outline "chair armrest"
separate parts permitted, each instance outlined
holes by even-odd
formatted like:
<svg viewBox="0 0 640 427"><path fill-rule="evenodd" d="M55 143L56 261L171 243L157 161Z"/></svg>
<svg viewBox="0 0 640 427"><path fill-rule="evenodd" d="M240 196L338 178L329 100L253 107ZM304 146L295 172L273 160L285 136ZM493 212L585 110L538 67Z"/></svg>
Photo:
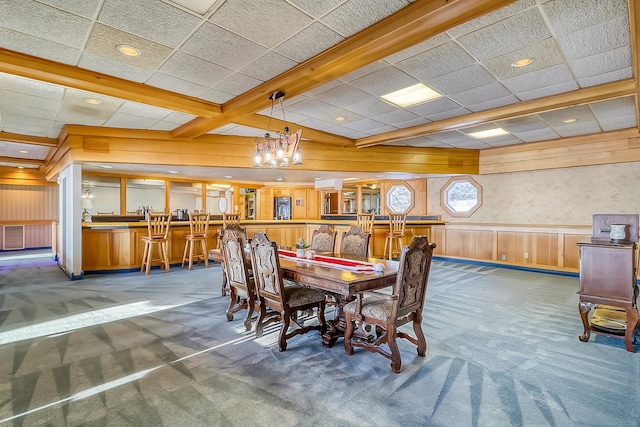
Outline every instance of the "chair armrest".
<svg viewBox="0 0 640 427"><path fill-rule="evenodd" d="M389 300L393 301L398 299L398 295L394 294L388 294L375 291L366 291L359 295L365 294L363 295L368 296L379 299Z"/></svg>

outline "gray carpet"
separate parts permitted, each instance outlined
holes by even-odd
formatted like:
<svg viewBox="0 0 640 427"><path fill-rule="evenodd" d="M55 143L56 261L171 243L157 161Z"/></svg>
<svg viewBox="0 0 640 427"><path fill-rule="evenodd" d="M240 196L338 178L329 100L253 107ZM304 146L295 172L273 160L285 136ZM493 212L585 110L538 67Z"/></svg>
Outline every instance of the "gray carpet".
<svg viewBox="0 0 640 427"><path fill-rule="evenodd" d="M345 354L340 340L335 348L323 348L316 333L292 338L283 354L276 349L277 325L258 339L243 330L241 316L229 324L224 317L229 298L220 296L220 266L190 270L174 269L169 273L155 269L149 277L139 273L92 275L73 283L49 260L9 261L0 256L0 424L20 426L237 426L260 425L305 426L640 426L640 353L627 353L621 340L594 335L587 344L577 340L582 328L577 308L577 278L434 260L423 325L428 340L427 358L416 357L415 348L402 340L403 372L392 374L387 358L357 349L353 357Z"/></svg>

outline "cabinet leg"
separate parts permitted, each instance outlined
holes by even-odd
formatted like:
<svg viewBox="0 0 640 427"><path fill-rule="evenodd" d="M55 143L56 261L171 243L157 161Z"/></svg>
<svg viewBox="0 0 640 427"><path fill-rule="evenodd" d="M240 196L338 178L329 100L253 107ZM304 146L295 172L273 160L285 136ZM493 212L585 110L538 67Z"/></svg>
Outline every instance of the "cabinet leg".
<svg viewBox="0 0 640 427"><path fill-rule="evenodd" d="M584 329L584 333L578 337L580 341L585 342L589 340L591 332L590 322L589 321L588 316L593 306L593 303L587 302L580 302L578 307L583 324Z"/></svg>
<svg viewBox="0 0 640 427"><path fill-rule="evenodd" d="M625 340L626 350L630 352L635 352L633 345L633 336L639 317L637 309L634 307L632 308L626 308L626 322Z"/></svg>

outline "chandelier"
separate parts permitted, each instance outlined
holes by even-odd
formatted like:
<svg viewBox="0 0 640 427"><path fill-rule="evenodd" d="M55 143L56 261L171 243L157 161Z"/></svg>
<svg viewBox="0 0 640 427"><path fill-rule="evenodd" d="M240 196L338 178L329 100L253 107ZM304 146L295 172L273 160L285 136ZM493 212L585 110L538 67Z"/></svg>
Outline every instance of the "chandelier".
<svg viewBox="0 0 640 427"><path fill-rule="evenodd" d="M302 129L292 134L291 134L285 118L284 111L283 100L285 93L281 91L275 91L269 98L271 101L271 108L267 130L264 137L259 137L253 138L256 144L254 156L254 167L263 167L267 166L272 168L281 167L289 167L290 161L294 165L302 165L302 158L299 149L299 144L301 137ZM281 107L283 120L285 124L283 132L275 131L274 137L270 132L270 127L274 106L277 100Z"/></svg>

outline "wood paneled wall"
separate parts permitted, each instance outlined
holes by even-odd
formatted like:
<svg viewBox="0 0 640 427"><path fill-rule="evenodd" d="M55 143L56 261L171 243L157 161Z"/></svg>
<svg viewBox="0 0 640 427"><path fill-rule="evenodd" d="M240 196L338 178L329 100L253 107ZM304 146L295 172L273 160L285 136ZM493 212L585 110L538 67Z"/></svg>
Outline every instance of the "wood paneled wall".
<svg viewBox="0 0 640 427"><path fill-rule="evenodd" d="M468 224L450 223L444 226L437 225L432 227L432 239L437 243L436 254L450 257L556 270L561 270L577 272L579 268L579 252L577 242L591 236L591 226L533 226L519 225L509 226L493 224Z"/></svg>
<svg viewBox="0 0 640 427"><path fill-rule="evenodd" d="M25 225L25 248L51 247L52 240L51 222L57 220L58 214L58 186L10 185L0 185L0 245L2 245L1 225ZM1 251L5 249L0 246Z"/></svg>

